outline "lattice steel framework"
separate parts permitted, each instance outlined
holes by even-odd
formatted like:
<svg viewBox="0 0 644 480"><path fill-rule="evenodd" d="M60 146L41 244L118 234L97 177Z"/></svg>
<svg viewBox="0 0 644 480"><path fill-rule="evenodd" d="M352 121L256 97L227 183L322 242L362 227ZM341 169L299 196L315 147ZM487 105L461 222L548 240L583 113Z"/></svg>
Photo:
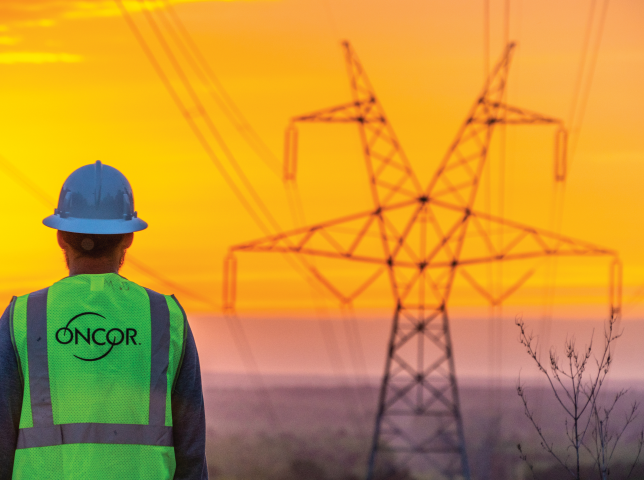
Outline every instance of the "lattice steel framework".
<svg viewBox="0 0 644 480"><path fill-rule="evenodd" d="M457 272L492 303L499 304L524 283L529 274L522 277L506 291L495 297L477 282L470 268L489 263L552 256L612 256L610 315L619 315L621 290L621 268L615 251L472 210L496 125L553 125L557 127L555 146L555 178L560 181L565 175L566 130L560 120L508 105L502 101L514 44L510 44L489 77L428 186L422 189L354 50L345 41L344 47L353 98L352 102L293 118L286 134L285 179L294 179L297 156L297 124L305 122L354 123L358 126L374 207L368 211L305 227L231 247L225 274L228 285L234 272L234 252L284 252L298 255L342 259L373 265L373 273L353 292L345 294L308 262L303 263L319 281L343 303L350 303L382 275L388 276L396 305L379 399L367 479L371 479L392 461L415 469L427 464L449 478L470 478L453 356L447 305ZM224 295L225 309L234 308L234 288L227 286Z"/></svg>

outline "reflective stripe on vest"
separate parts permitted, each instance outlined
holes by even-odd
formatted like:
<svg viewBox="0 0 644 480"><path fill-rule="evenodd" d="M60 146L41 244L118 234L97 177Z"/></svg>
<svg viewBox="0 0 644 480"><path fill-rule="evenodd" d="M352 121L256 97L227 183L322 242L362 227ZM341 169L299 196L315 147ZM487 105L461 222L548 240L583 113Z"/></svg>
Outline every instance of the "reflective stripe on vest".
<svg viewBox="0 0 644 480"><path fill-rule="evenodd" d="M32 448L78 443L125 444L173 446L172 427L165 427L165 418L170 340L170 316L168 307L164 296L146 288L150 300L151 332L153 350L151 359L149 425L85 423L54 425L51 398L47 349L47 288L30 294L27 305L27 346L29 370L29 380L33 427L19 429L17 449Z"/></svg>

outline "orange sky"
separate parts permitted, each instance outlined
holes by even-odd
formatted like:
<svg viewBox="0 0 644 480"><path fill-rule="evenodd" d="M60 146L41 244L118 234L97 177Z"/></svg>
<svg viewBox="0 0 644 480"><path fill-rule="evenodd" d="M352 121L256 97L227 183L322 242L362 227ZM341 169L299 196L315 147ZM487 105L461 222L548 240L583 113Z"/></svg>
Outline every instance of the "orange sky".
<svg viewBox="0 0 644 480"><path fill-rule="evenodd" d="M112 1L6 0L0 7L0 71L2 141L0 153L51 197L56 197L63 180L73 169L99 159L124 171L133 185L139 214L151 227L137 236L131 254L163 275L220 305L223 258L229 246L262 236L190 132ZM275 155L280 159L284 129L291 116L350 100L339 39L346 38L352 42L422 183L428 181L483 83L483 1L467 0L449 2L362 0L182 1L175 7L233 99ZM624 263L625 301L630 302L644 283L644 231L639 218L644 209L641 181L644 176L644 97L640 91L644 80L644 4L635 0L611 1L581 131L573 131L573 143L578 139L565 192L562 233L618 250ZM510 72L508 102L569 121L590 1L511 1L511 5L510 37L520 44ZM300 128L299 187L308 224L372 208L355 126L306 125ZM0 280L0 302L50 283L66 274L53 232L39 223L51 211L5 174L1 174L5 225L3 274ZM545 228L553 228L552 127L508 128L505 209L506 217ZM319 305L304 282L282 257L268 254L240 254L239 265L238 309L257 315L309 315ZM561 314L605 316L608 259L557 261L555 302ZM284 230L294 226L281 180L254 155L203 90L199 89L216 124L250 179ZM539 313L553 265L543 261L517 268L506 267L507 283L535 264L538 271L509 303L508 311L531 306ZM366 315L388 315L392 305L386 281L368 290L355 305ZM486 315L485 301L463 283L457 283L451 303L469 316ZM492 61L500 55L502 34L502 1L491 1ZM361 267L340 263L328 265L329 275L341 286L353 286ZM497 212L499 149L496 143L491 156L492 204ZM169 289L126 265L122 274L164 292ZM190 312L209 312L217 308L177 293ZM626 319L644 314L644 305L626 305ZM133 17L161 56L141 14ZM141 7L137 0L124 3L133 13ZM476 207L483 208L485 184Z"/></svg>

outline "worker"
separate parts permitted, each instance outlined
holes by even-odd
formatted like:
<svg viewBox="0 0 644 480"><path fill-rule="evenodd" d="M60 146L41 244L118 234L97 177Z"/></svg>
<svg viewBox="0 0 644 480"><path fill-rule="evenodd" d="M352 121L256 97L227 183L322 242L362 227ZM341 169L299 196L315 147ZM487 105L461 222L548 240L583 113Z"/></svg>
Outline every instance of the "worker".
<svg viewBox="0 0 644 480"><path fill-rule="evenodd" d="M157 293L119 275L127 250L133 242L133 233L147 228L147 223L138 218L130 185L125 176L116 169L98 161L75 170L65 181L54 214L43 219L44 225L57 230L58 243L63 252L70 275L47 288L13 299L0 319L0 479L32 480L140 480L204 480L208 478L205 450L205 414L197 349L184 311L175 297Z"/></svg>

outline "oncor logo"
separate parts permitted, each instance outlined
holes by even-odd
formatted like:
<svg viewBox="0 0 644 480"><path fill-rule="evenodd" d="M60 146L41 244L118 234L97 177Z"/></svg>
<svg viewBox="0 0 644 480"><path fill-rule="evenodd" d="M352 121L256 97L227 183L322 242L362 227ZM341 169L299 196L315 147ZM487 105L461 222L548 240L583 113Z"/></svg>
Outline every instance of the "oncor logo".
<svg viewBox="0 0 644 480"><path fill-rule="evenodd" d="M74 341L77 346L79 343L79 337L90 346L93 343L99 346L110 345L106 352L95 358L84 358L74 354L74 357L84 361L96 361L106 357L112 350L116 346L125 343L125 345L139 345L135 340L137 334L137 330L133 328L126 328L125 332L118 328L112 328L108 330L104 328L98 328L92 329L87 326L86 331L80 330L76 327L70 328L71 323L82 317L91 315L106 319L103 315L93 312L85 312L75 316L68 322L66 326L57 330L55 336L57 342L63 345L67 345Z"/></svg>

